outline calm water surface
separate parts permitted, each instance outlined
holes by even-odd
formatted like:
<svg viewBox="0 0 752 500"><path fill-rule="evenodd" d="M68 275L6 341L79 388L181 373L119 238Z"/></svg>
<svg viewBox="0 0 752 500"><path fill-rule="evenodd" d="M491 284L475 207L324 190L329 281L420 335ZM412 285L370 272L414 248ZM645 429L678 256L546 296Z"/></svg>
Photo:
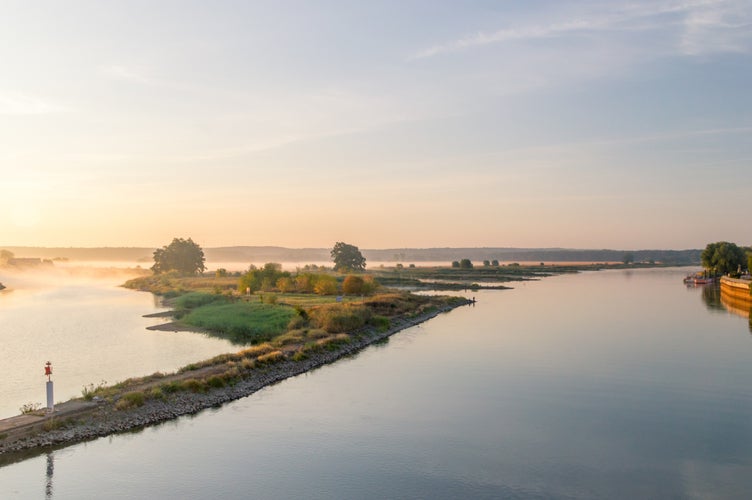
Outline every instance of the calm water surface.
<svg viewBox="0 0 752 500"><path fill-rule="evenodd" d="M476 292L477 306L462 308L394 336L386 345L371 347L356 356L284 382L226 406L141 431L76 445L0 468L0 498L16 498L306 498L747 498L752 488L752 346L748 320L704 300L702 289L686 289L680 280L687 270L612 271L561 276L524 284L511 291Z"/></svg>
<svg viewBox="0 0 752 500"><path fill-rule="evenodd" d="M49 359L53 364L56 402L80 396L82 387L103 380L113 383L130 377L150 374L156 371L172 371L191 362L238 349L226 341L186 332L156 332L145 330L148 326L164 323L166 319L142 317L143 315L167 310L159 306L152 294L133 291L118 287L129 277L121 272L111 275L96 270L92 274L70 273L58 270L48 270L42 273L0 274L0 280L10 288L0 293L0 418L19 414L19 407L26 403L46 403L44 364Z"/></svg>

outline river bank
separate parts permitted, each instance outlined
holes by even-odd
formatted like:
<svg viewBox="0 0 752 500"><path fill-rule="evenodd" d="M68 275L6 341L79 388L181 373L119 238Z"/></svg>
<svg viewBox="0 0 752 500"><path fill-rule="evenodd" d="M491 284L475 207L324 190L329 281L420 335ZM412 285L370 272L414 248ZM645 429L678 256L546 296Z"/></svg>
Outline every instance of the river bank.
<svg viewBox="0 0 752 500"><path fill-rule="evenodd" d="M6 425L0 437L0 466L27 458L38 452L125 431L131 431L187 415L250 395L264 387L309 371L355 353L372 344L381 341L402 330L416 325L457 307L473 303L467 299L450 303L438 309L413 317L393 318L391 327L383 332L370 327L354 333L350 342L339 345L334 349L312 352L304 359L295 360L286 356L273 364L252 370L240 378L236 383L222 387L210 387L204 392L181 391L162 398L147 399L142 406L121 410L117 409L117 401L104 400L85 402L81 399L73 400L77 402L75 414L60 413L40 418L35 425L8 425L9 419L5 419ZM145 382L140 388L146 389L167 383L172 379L186 379L186 373L176 373Z"/></svg>

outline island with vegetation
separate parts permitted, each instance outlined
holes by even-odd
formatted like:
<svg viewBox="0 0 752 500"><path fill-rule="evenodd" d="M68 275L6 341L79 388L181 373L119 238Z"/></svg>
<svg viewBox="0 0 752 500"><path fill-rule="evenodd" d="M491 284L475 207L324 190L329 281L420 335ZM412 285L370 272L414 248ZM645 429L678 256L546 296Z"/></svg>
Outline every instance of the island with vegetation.
<svg viewBox="0 0 752 500"><path fill-rule="evenodd" d="M113 384L92 384L82 389L82 397L57 406L53 415L33 407L22 408L22 415L0 422L0 454L12 461L15 452L76 442L161 422L246 396L263 387L348 356L399 331L475 300L456 296L427 295L426 290L453 290L506 289L509 282L533 280L556 274L608 268L630 268L660 265L653 262L633 262L567 265L501 263L491 259L475 265L467 258L443 266L425 267L397 265L366 270L366 260L357 246L338 241L329 253L334 266L306 265L292 272L273 262L238 273L221 268L207 274L203 249L190 239L175 238L170 244L154 251L154 265L146 275L126 282L125 287L157 294L171 311L163 313L166 323L150 328L170 331L191 330L228 339L240 350L189 364L171 374L158 373Z"/></svg>

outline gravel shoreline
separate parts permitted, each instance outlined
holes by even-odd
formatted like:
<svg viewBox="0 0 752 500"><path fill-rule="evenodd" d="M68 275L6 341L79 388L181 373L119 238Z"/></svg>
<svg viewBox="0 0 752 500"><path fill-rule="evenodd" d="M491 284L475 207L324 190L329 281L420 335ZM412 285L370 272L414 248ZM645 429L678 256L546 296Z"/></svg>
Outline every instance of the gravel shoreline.
<svg viewBox="0 0 752 500"><path fill-rule="evenodd" d="M30 450L41 453L50 448L57 448L117 433L139 429L191 414L251 395L264 387L307 372L357 352L404 329L414 326L460 306L470 304L469 300L465 302L445 306L438 310L413 318L394 318L392 328L383 332L372 332L353 337L352 341L336 350L313 353L307 359L300 361L285 360L265 368L256 370L232 386L212 389L205 393L181 392L173 394L165 401L150 399L141 407L124 411L116 411L111 403L101 403L90 413L80 418L73 427L48 431L6 443L0 442L0 466L28 458Z"/></svg>

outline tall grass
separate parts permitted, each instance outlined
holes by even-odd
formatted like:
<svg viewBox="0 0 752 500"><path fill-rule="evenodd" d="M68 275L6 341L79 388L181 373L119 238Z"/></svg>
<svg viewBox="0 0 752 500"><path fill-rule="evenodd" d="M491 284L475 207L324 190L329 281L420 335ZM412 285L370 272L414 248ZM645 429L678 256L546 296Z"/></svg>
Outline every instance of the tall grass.
<svg viewBox="0 0 752 500"><path fill-rule="evenodd" d="M322 306L312 309L309 313L309 317L314 325L331 333L340 333L355 330L365 325L371 315L371 311L366 307L360 305L350 304L339 304L335 303Z"/></svg>
<svg viewBox="0 0 752 500"><path fill-rule="evenodd" d="M298 313L291 307L271 304L240 302L238 303L213 303L196 308L183 317L182 321L190 325L205 328L236 343L255 343L267 341L286 331L291 319Z"/></svg>
<svg viewBox="0 0 752 500"><path fill-rule="evenodd" d="M191 292L180 296L175 299L174 302L176 309L194 309L206 305L214 303L224 304L228 302L228 298L221 295L198 292Z"/></svg>

